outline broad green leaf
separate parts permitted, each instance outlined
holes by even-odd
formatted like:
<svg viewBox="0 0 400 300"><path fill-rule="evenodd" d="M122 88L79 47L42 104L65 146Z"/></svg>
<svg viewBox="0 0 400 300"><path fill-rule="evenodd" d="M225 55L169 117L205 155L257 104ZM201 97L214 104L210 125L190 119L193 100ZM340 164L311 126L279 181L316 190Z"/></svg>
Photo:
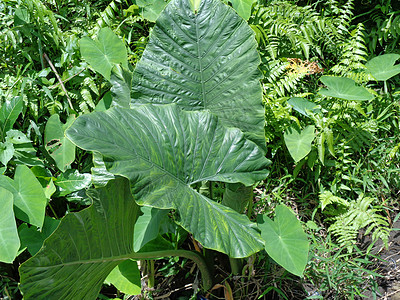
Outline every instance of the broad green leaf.
<svg viewBox="0 0 400 300"><path fill-rule="evenodd" d="M124 44L112 30L108 28L102 28L99 32L97 39L93 40L88 37L83 37L80 41L80 49L82 57L90 64L93 69L101 74L108 80L110 79L111 70L115 64L121 64L126 69L128 69L127 56L127 52Z"/></svg>
<svg viewBox="0 0 400 300"><path fill-rule="evenodd" d="M309 243L300 223L292 211L287 207L283 205L278 205L275 211L276 215L274 221L273 221L263 214L263 223L259 223L259 227L261 230L261 235L265 241L265 249L270 257L287 270L292 273L298 276L302 276L308 260Z"/></svg>
<svg viewBox="0 0 400 300"><path fill-rule="evenodd" d="M17 255L20 245L20 241L18 236L16 223L14 215L13 206L13 196L11 192L4 188L0 186L0 210L1 214L0 223L0 262L12 263Z"/></svg>
<svg viewBox="0 0 400 300"><path fill-rule="evenodd" d="M111 96L111 92L109 90L104 96L98 103L95 108L94 111L104 111L110 108L113 100Z"/></svg>
<svg viewBox="0 0 400 300"><path fill-rule="evenodd" d="M11 99L12 100L7 100L2 103L0 110L0 127L1 125L0 131L1 137L0 135L0 140L1 142L4 138L5 133L12 128L15 122L19 115L22 111L23 107L23 100L22 96L16 96Z"/></svg>
<svg viewBox="0 0 400 300"><path fill-rule="evenodd" d="M288 100L288 104L290 104L293 108L295 110L301 114L307 117L309 117L309 112L316 113L321 113L321 109L320 109L319 105L318 105L303 98L297 97L293 97Z"/></svg>
<svg viewBox="0 0 400 300"><path fill-rule="evenodd" d="M251 14L251 12L252 6L255 1L256 0L231 0L232 6L235 9L239 16L241 16L243 19L248 20Z"/></svg>
<svg viewBox="0 0 400 300"><path fill-rule="evenodd" d="M315 137L315 127L312 125L310 125L301 131L297 126L292 126L287 129L284 134L284 140L289 152L293 159L297 162L304 158L311 150L311 145Z"/></svg>
<svg viewBox="0 0 400 300"><path fill-rule="evenodd" d="M24 295L24 299L62 299L66 300L85 299L96 299L102 284L110 272L120 263L130 258L129 254L133 252L133 236L134 226L139 210L130 193L129 184L126 179L120 178L109 182L106 187L88 191L89 196L93 199L93 205L77 213L72 213L63 218L56 231L46 240L42 249L33 257L21 265L20 269L21 283L20 287Z"/></svg>
<svg viewBox="0 0 400 300"><path fill-rule="evenodd" d="M260 83L261 73L258 68L260 60L257 50L257 44L252 30L242 18L220 0L201 0L197 14L194 13L188 0L173 0L166 7L160 15L151 34L149 42L133 74L132 92L132 108L140 103L151 103L162 104L175 103L185 110L208 110L219 117L222 123L230 127L236 127L242 130L246 137L265 149L264 118L264 109L262 105L262 91Z"/></svg>
<svg viewBox="0 0 400 300"><path fill-rule="evenodd" d="M368 92L368 90L361 86L356 85L355 81L349 78L342 77L328 76L322 76L320 79L323 84L327 86L327 89L320 89L319 94L329 97L333 97L342 99L347 100L356 100L361 101L372 100L375 96Z"/></svg>
<svg viewBox="0 0 400 300"><path fill-rule="evenodd" d="M96 112L79 117L66 133L75 144L84 149L101 153L107 168L111 173L129 178L132 184L132 191L138 204L163 209L176 209L180 217L179 224L193 234L196 239L206 247L226 253L233 257L245 257L260 250L260 239L251 222L244 216L200 194L190 186L195 183L206 180L214 181L239 182L248 185L265 178L268 173L266 169L270 162L265 158L263 152L252 142L248 141L237 128L225 128L217 118L207 112L183 112L175 105L154 106L150 105L142 105L134 109L112 108L104 112Z"/></svg>
<svg viewBox="0 0 400 300"><path fill-rule="evenodd" d="M43 244L44 240L52 234L56 229L60 222L61 221L46 216L46 217L42 228L40 232L35 226L28 227L27 223L23 223L18 227L18 231L21 242L21 249L26 247L31 255L35 255L39 251Z"/></svg>
<svg viewBox="0 0 400 300"><path fill-rule="evenodd" d="M167 0L136 0L136 4L139 6L141 14L142 14L143 18L144 18L152 22L155 22L163 9L164 9L168 2Z"/></svg>
<svg viewBox="0 0 400 300"><path fill-rule="evenodd" d="M113 67L111 74L110 81L112 85L111 89L112 97L112 106L116 106L128 108L130 107L131 97L132 73L118 65Z"/></svg>
<svg viewBox="0 0 400 300"><path fill-rule="evenodd" d="M365 66L374 78L379 81L385 81L396 75L400 73L400 64L395 65L395 62L400 58L400 54L385 54L376 57L367 62Z"/></svg>
<svg viewBox="0 0 400 300"><path fill-rule="evenodd" d="M8 142L2 143L1 141L0 143L0 162L4 165L6 166L13 156L15 151L12 143Z"/></svg>
<svg viewBox="0 0 400 300"><path fill-rule="evenodd" d="M65 138L64 133L66 129L74 120L75 118L72 114L64 125L60 120L59 115L56 114L51 116L48 120L46 124L45 131L45 148L50 155L54 160L58 168L63 172L64 172L75 159L75 147L69 140Z"/></svg>
<svg viewBox="0 0 400 300"><path fill-rule="evenodd" d="M6 134L6 141L17 145L30 143L31 142L27 137L25 134L18 130L8 130Z"/></svg>
<svg viewBox="0 0 400 300"><path fill-rule="evenodd" d="M38 227L42 226L44 221L45 209L47 202L42 186L28 167L24 165L18 165L15 173L14 180L4 175L0 176L0 186L6 189L12 193L14 198L14 209L16 218L29 223Z"/></svg>
<svg viewBox="0 0 400 300"><path fill-rule="evenodd" d="M91 175L87 173L79 173L79 171L75 169L70 169L60 175L55 182L55 185L59 187L60 195L60 196L64 196L71 193L72 192L87 188L91 185Z"/></svg>
<svg viewBox="0 0 400 300"><path fill-rule="evenodd" d="M141 294L141 275L136 261L132 260L126 260L115 267L107 277L105 282L109 284L113 284L119 291L129 295L137 295Z"/></svg>
<svg viewBox="0 0 400 300"><path fill-rule="evenodd" d="M150 241L155 239L159 234L160 224L162 220L168 216L169 210L163 210L155 208L147 207L141 207L141 211L144 213L139 217L136 223L136 229L134 235L134 251L137 252L146 244Z"/></svg>
<svg viewBox="0 0 400 300"><path fill-rule="evenodd" d="M247 187L239 183L227 183L225 189L223 197L222 204L233 209L234 210L242 214L249 203L249 202L253 200L253 186Z"/></svg>

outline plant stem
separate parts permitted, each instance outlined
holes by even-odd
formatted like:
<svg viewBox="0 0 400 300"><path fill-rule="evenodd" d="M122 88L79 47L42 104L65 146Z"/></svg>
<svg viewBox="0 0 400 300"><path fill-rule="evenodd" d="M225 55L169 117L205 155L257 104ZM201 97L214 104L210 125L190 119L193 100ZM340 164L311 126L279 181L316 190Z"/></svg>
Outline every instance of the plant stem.
<svg viewBox="0 0 400 300"><path fill-rule="evenodd" d="M208 268L207 264L203 256L197 252L185 250L164 250L162 251L156 251L140 253L135 253L129 254L127 258L138 259L155 259L170 256L176 256L188 258L196 263L201 273L202 277L203 286L204 290L209 290L212 286L212 280L211 273ZM153 266L154 268L154 261Z"/></svg>

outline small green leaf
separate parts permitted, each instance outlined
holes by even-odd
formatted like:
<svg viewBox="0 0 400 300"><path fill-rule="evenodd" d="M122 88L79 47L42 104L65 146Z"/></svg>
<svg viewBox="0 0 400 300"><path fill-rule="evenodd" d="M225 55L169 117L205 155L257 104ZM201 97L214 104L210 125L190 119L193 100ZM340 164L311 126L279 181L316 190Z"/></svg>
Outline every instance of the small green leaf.
<svg viewBox="0 0 400 300"><path fill-rule="evenodd" d="M283 205L278 205L275 211L276 215L274 221L273 221L263 214L263 223L258 224L261 231L261 235L265 241L265 249L270 257L287 270L292 273L298 276L302 276L303 272L308 261L309 242L308 242L307 237L302 228L301 224L292 211L287 207Z"/></svg>
<svg viewBox="0 0 400 300"><path fill-rule="evenodd" d="M139 217L135 225L134 242L134 251L137 252L145 245L150 241L156 239L159 233L160 224L164 218L168 218L167 217L169 210L163 210L155 208L147 207L141 207L141 211L144 213Z"/></svg>
<svg viewBox="0 0 400 300"><path fill-rule="evenodd" d="M60 120L59 115L55 114L50 117L47 122L45 129L45 148L50 155L54 160L58 168L63 172L64 172L75 159L75 147L64 135L65 130L72 124L75 118L72 114L67 120L66 124L62 124Z"/></svg>
<svg viewBox="0 0 400 300"><path fill-rule="evenodd" d="M320 109L319 105L318 105L303 98L297 97L293 97L288 100L288 104L290 104L293 108L295 110L301 114L307 117L309 117L309 112L316 113L321 113L321 109Z"/></svg>
<svg viewBox="0 0 400 300"><path fill-rule="evenodd" d="M386 54L375 57L365 64L367 69L376 80L381 81L385 81L396 75L400 73L400 64L395 65L395 62L400 58L400 54Z"/></svg>
<svg viewBox="0 0 400 300"><path fill-rule="evenodd" d="M165 0L136 0L136 4L139 6L141 13L143 17L144 18L152 22L156 21L161 12L165 7L169 1Z"/></svg>
<svg viewBox="0 0 400 300"><path fill-rule="evenodd" d="M285 143L293 159L297 162L304 158L311 150L311 145L315 137L315 127L312 125L308 125L305 129L301 131L297 126L291 126L285 131L284 136Z"/></svg>
<svg viewBox="0 0 400 300"><path fill-rule="evenodd" d="M20 131L16 130L8 130L6 134L6 141L17 145L22 144L30 143L31 141L27 138L25 134Z"/></svg>
<svg viewBox="0 0 400 300"><path fill-rule="evenodd" d="M64 196L72 192L87 188L91 185L91 175L87 173L82 173L84 174L79 173L79 171L75 169L70 169L60 175L55 182L55 185L59 187L60 191L60 196Z"/></svg>
<svg viewBox="0 0 400 300"><path fill-rule="evenodd" d="M102 28L99 32L97 39L93 40L88 37L83 37L80 41L80 50L83 58L92 66L94 70L98 72L108 80L110 79L111 70L115 64L121 64L126 69L128 69L127 56L127 52L124 44L112 30L108 28Z"/></svg>
<svg viewBox="0 0 400 300"><path fill-rule="evenodd" d="M5 142L5 143L0 142L0 162L4 165L6 166L9 161L10 161L14 154L14 148L13 144L9 142Z"/></svg>
<svg viewBox="0 0 400 300"><path fill-rule="evenodd" d="M141 294L141 275L136 261L130 259L121 263L112 270L110 274L106 277L105 283L109 284L113 284L120 292L130 295L137 295Z"/></svg>
<svg viewBox="0 0 400 300"><path fill-rule="evenodd" d="M327 89L320 89L319 94L329 97L333 97L342 99L347 100L356 100L360 101L371 100L375 97L369 91L363 87L356 85L355 81L349 78L341 77L327 76L323 76L319 79L323 82L323 84L327 86Z"/></svg>
<svg viewBox="0 0 400 300"><path fill-rule="evenodd" d="M7 100L2 103L0 110L0 126L1 124L0 133L1 133L0 140L4 140L4 134L11 129L12 129L13 125L21 112L22 112L23 106L23 97L19 96L14 96L11 100Z"/></svg>
<svg viewBox="0 0 400 300"><path fill-rule="evenodd" d="M16 223L14 215L13 206L13 196L11 192L4 188L0 186L0 210L1 214L0 223L0 262L12 263L17 255L20 246L20 242L17 231Z"/></svg>
<svg viewBox="0 0 400 300"><path fill-rule="evenodd" d="M39 251L43 244L44 240L52 234L56 229L61 221L46 216L46 217L42 228L40 232L35 226L28 227L27 223L24 223L19 226L18 231L21 242L21 249L26 247L28 251L31 255L35 255Z"/></svg>
<svg viewBox="0 0 400 300"><path fill-rule="evenodd" d="M248 20L251 14L251 12L252 6L255 1L256 0L231 0L232 6L235 9L239 16L241 16L243 19Z"/></svg>
<svg viewBox="0 0 400 300"><path fill-rule="evenodd" d="M4 175L0 176L0 186L6 189L12 193L14 197L14 202L15 216L21 220L29 223L38 227L42 226L44 221L45 209L47 202L42 186L28 167L24 165L18 165L15 173L14 180Z"/></svg>

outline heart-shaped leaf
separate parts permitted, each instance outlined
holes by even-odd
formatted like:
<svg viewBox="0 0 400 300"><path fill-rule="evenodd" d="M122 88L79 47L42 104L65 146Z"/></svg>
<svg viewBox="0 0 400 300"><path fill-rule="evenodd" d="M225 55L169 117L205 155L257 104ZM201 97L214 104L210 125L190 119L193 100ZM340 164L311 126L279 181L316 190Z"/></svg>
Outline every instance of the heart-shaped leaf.
<svg viewBox="0 0 400 300"><path fill-rule="evenodd" d="M73 122L75 118L73 115L68 118L66 124L62 124L58 115L56 114L50 117L47 122L45 129L45 148L50 155L54 160L58 168L63 172L65 171L70 164L74 161L75 157L75 147L69 140L65 138L64 133L66 128Z"/></svg>
<svg viewBox="0 0 400 300"><path fill-rule="evenodd" d="M278 205L275 211L276 215L274 221L273 221L263 214L263 222L258 223L261 230L261 235L265 241L265 249L270 257L287 270L295 275L302 276L304 270L308 260L309 243L300 223L292 211L287 207L283 205Z"/></svg>
<svg viewBox="0 0 400 300"><path fill-rule="evenodd" d="M263 152L253 143L245 139L242 133L237 129L224 127L216 117L207 112L184 112L174 105L155 106L151 105L143 105L133 109L112 108L104 112L97 112L81 116L65 133L75 144L84 149L102 153L107 168L111 173L124 176L131 180L133 193L138 204L165 209L176 209L179 214L181 226L193 233L194 237L206 247L226 253L232 257L246 257L260 250L260 238L253 225L246 217L200 194L191 187L194 183L206 180L212 181L239 182L248 185L265 178L268 173L266 169L270 162L265 158Z"/></svg>
<svg viewBox="0 0 400 300"><path fill-rule="evenodd" d="M284 136L285 143L293 159L297 162L304 158L311 150L311 145L315 137L315 128L313 125L309 125L303 130L301 132L297 126L291 126L285 131Z"/></svg>
<svg viewBox="0 0 400 300"><path fill-rule="evenodd" d="M2 175L0 177L0 186L6 189L12 193L14 198L14 206L15 216L21 220L22 220L38 227L42 226L44 220L45 210L47 203L47 199L44 193L42 186L28 167L24 165L18 165L15 173L14 180L6 176Z"/></svg>
<svg viewBox="0 0 400 300"><path fill-rule="evenodd" d="M0 209L1 213L0 224L0 262L12 263L17 255L20 245L20 241L18 236L16 223L14 215L13 204L13 196L11 192L4 188L0 186Z"/></svg>
<svg viewBox="0 0 400 300"><path fill-rule="evenodd" d="M24 299L96 299L102 284L110 272L120 263L130 258L129 254L133 252L133 236L134 226L139 210L129 190L129 183L126 179L121 178L111 181L104 188L88 191L88 195L93 199L93 205L77 213L72 213L63 218L61 223L57 229L45 242L40 252L20 266L21 283L20 287L24 295Z"/></svg>
<svg viewBox="0 0 400 300"><path fill-rule="evenodd" d="M162 104L175 103L185 110L207 110L216 115L225 125L241 129L247 138L251 140L261 147L265 149L265 140L264 127L265 120L262 102L262 89L259 81L262 75L258 68L260 62L254 33L247 23L230 8L219 0L204 0L192 4L187 0L174 0L169 3L160 15L153 30L148 44L134 72L132 85L133 93L132 108L138 103L155 103ZM193 7L198 3L199 7L195 13Z"/></svg>
<svg viewBox="0 0 400 300"><path fill-rule="evenodd" d="M98 72L108 80L110 79L111 70L115 64L121 64L126 69L128 69L127 56L127 52L124 44L112 30L106 27L101 29L96 40L93 40L88 37L83 37L80 41L80 50L83 58L92 66L94 70Z"/></svg>
<svg viewBox="0 0 400 300"><path fill-rule="evenodd" d="M385 54L376 57L367 62L366 67L367 69L376 80L381 81L385 81L396 75L400 73L400 64L395 65L395 62L400 58L400 54Z"/></svg>
<svg viewBox="0 0 400 300"><path fill-rule="evenodd" d="M333 97L342 99L347 100L356 100L360 101L371 100L375 97L369 91L363 87L356 85L355 81L349 78L341 77L327 76L323 76L319 79L323 82L323 84L327 86L327 89L322 89L318 92L322 95L329 97Z"/></svg>

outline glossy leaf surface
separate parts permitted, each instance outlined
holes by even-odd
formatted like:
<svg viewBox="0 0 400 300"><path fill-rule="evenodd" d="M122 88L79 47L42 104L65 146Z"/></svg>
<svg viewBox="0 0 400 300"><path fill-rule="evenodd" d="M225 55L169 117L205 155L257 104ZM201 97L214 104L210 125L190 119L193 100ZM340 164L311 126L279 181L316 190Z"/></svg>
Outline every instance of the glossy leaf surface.
<svg viewBox="0 0 400 300"><path fill-rule="evenodd" d="M20 245L20 241L18 236L15 218L13 208L13 196L11 192L4 188L0 186L0 210L1 214L0 221L0 262L12 263L17 255Z"/></svg>
<svg viewBox="0 0 400 300"><path fill-rule="evenodd" d="M308 260L309 243L300 223L292 211L287 207L283 205L278 205L275 211L276 215L273 221L264 215L263 220L259 223L259 227L261 230L261 235L265 241L265 248L269 256L290 272L298 276L302 276L304 270Z"/></svg>
<svg viewBox="0 0 400 300"><path fill-rule="evenodd" d="M327 86L327 89L322 89L318 92L322 95L329 97L333 97L342 99L347 100L353 100L364 101L373 99L374 97L368 90L361 86L356 85L355 81L349 78L342 77L326 76L322 76L320 79L323 84Z"/></svg>
<svg viewBox="0 0 400 300"><path fill-rule="evenodd" d="M230 8L219 0L204 0L199 3L199 10L195 14L189 0L174 0L169 3L160 15L150 37L150 40L134 72L132 85L133 95L132 107L139 103L175 103L185 110L208 110L219 117L225 125L241 129L249 139L257 143L260 147L265 148L264 124L264 109L262 105L262 91L260 83L261 74L258 68L260 60L257 50L257 44L254 37L254 33L247 23Z"/></svg>
<svg viewBox="0 0 400 300"><path fill-rule="evenodd" d="M372 59L365 65L367 69L376 80L381 81L385 81L396 75L400 73L400 64L395 65L395 63L400 57L400 55L396 54L385 54L376 57Z"/></svg>
<svg viewBox="0 0 400 300"><path fill-rule="evenodd" d="M265 158L262 151L253 143L245 139L239 129L225 128L216 117L206 112L183 112L175 105L158 106L142 105L135 109L112 108L105 112L99 112L81 116L65 133L78 147L102 153L107 168L112 173L129 178L132 184L132 191L138 204L165 209L176 209L180 216L180 224L194 235L196 239L206 247L226 253L233 257L246 257L260 249L260 239L251 222L244 216L199 194L191 185L202 180L233 182L240 182L246 185L252 185L255 181L264 179L268 173L266 169L270 162Z"/></svg>
<svg viewBox="0 0 400 300"><path fill-rule="evenodd" d="M59 187L60 192L60 196L64 196L72 192L87 188L91 185L91 175L87 173L81 173L77 170L70 169L65 172L59 176L55 182L55 185Z"/></svg>
<svg viewBox="0 0 400 300"><path fill-rule="evenodd" d="M120 263L128 259L129 254L133 252L133 236L134 226L139 210L130 193L128 180L120 178L108 183L106 187L87 192L93 201L93 205L77 213L72 213L63 218L61 223L57 229L45 242L40 252L20 266L21 288L25 299L96 299L102 284L110 272Z"/></svg>

